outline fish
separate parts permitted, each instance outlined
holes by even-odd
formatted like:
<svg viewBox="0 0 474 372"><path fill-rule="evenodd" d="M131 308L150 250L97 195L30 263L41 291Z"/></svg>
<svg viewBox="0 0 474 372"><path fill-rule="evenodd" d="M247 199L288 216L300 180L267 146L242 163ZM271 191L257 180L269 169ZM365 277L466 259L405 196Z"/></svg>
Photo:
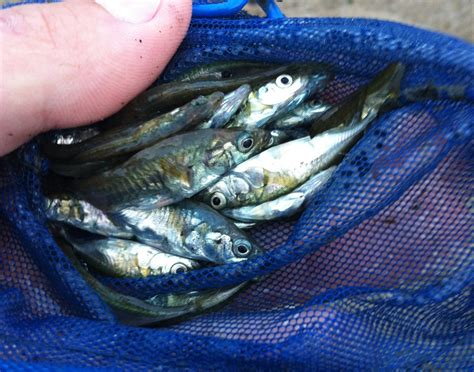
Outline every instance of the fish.
<svg viewBox="0 0 474 372"><path fill-rule="evenodd" d="M182 317L191 314L195 314L207 310L220 304L229 299L247 285L247 283L243 283L233 287L213 290L200 291L178 294L162 294L150 297L144 300L131 296L122 294L104 285L93 276L81 263L75 255L72 246L60 237L56 237L56 241L73 266L84 280L111 309L118 320L124 324L132 326L142 326L156 324L163 321Z"/></svg>
<svg viewBox="0 0 474 372"><path fill-rule="evenodd" d="M149 119L150 115L154 115L158 112L165 112L187 103L201 95L208 95L218 91L227 94L245 84L255 87L282 74L290 73L299 67L297 64L285 64L283 65L270 65L266 68L256 71L252 71L246 74L239 72L237 76L232 78L211 78L203 80L183 81L175 81L161 84L147 90L135 98L119 112L107 120L117 125Z"/></svg>
<svg viewBox="0 0 474 372"><path fill-rule="evenodd" d="M174 81L179 82L206 81L222 81L239 78L243 78L261 73L265 74L271 68L280 67L275 64L247 61L224 61L222 62L216 62L209 64L196 67L177 77Z"/></svg>
<svg viewBox="0 0 474 372"><path fill-rule="evenodd" d="M367 84L359 89L348 97L341 103L326 112L320 119L313 123L310 129L311 138L329 128L334 128L341 125L350 125L347 123L354 123L363 121L368 117L375 117L387 106L393 105L400 97L400 91L401 81L405 73L406 68L404 64L397 62L391 64L381 71Z"/></svg>
<svg viewBox="0 0 474 372"><path fill-rule="evenodd" d="M220 212L226 216L238 221L250 224L261 221L267 221L289 217L301 211L316 194L324 188L331 179L336 169L335 165L313 176L306 182L289 193L272 200L263 203L258 205L254 205L231 209L225 209Z"/></svg>
<svg viewBox="0 0 474 372"><path fill-rule="evenodd" d="M177 204L152 210L141 210L137 208L129 208L113 214L113 221L117 224L131 230L136 239L145 244L156 247L166 253L191 259L220 264L245 260L261 253L260 247L241 231L231 222L208 206L194 201L186 200Z"/></svg>
<svg viewBox="0 0 474 372"><path fill-rule="evenodd" d="M269 122L274 121L292 111L308 98L317 92L325 88L332 76L328 69L319 65L303 65L290 74L283 74L268 82L252 91L243 107L233 120L226 126L230 128L240 127L245 129L262 128L266 126Z"/></svg>
<svg viewBox="0 0 474 372"><path fill-rule="evenodd" d="M170 112L156 117L137 125L129 125L112 128L88 140L75 145L69 146L62 151L55 154L55 158L62 159L73 159L74 162L89 162L102 160L131 153L135 153L156 143L160 140L168 137L186 128L191 128L210 118L220 104L224 97L224 93L216 92L206 97L201 96L181 107L177 108Z"/></svg>
<svg viewBox="0 0 474 372"><path fill-rule="evenodd" d="M184 133L164 140L136 154L120 166L112 170L89 178L73 180L68 186L77 197L88 201L95 206L107 212L112 212L129 207L135 207L143 209L152 209L168 205L193 196L216 181L236 165L248 159L268 146L273 140L269 132L262 130L249 131L241 130L215 129L205 129Z"/></svg>
<svg viewBox="0 0 474 372"><path fill-rule="evenodd" d="M100 134L102 131L98 126L94 125L90 126L66 129L46 134L40 137L40 146L42 153L48 157L55 157L57 153L60 153L72 145L81 143L90 139Z"/></svg>
<svg viewBox="0 0 474 372"><path fill-rule="evenodd" d="M62 235L81 257L90 265L104 274L119 277L133 277L137 278L151 276L170 274L182 273L199 268L201 265L196 261L168 254L155 247L129 240L107 237L102 237L90 234L71 232L69 229L64 231Z"/></svg>
<svg viewBox="0 0 474 372"><path fill-rule="evenodd" d="M198 195L198 199L218 210L259 204L269 201L285 194L302 184L315 174L331 165L345 151L353 145L356 138L363 133L373 118L369 118L355 125L331 129L313 138L308 136L278 145L267 150L238 165L216 183L208 188Z"/></svg>
<svg viewBox="0 0 474 372"><path fill-rule="evenodd" d="M311 124L318 119L325 113L333 107L332 105L317 101L313 101L304 103L299 106L294 110L286 115L282 117L277 120L270 123L269 127L276 129L299 128Z"/></svg>
<svg viewBox="0 0 474 372"><path fill-rule="evenodd" d="M227 94L221 102L219 107L216 110L213 116L206 122L201 124L196 127L197 129L222 128L226 125L241 107L248 97L251 91L250 85L245 84L235 90Z"/></svg>
<svg viewBox="0 0 474 372"><path fill-rule="evenodd" d="M294 140L271 148L238 165L216 183L199 194L198 198L215 209L234 208L250 205L257 205L274 199L287 193L305 182L313 175L340 161L344 154L354 145L377 116L384 104L391 101L399 94L401 80L403 76L404 67L398 63L388 67L383 71L370 83L351 96L353 100L346 100L329 111L310 128L310 136ZM326 129L321 133L322 128Z"/></svg>
<svg viewBox="0 0 474 372"><path fill-rule="evenodd" d="M92 233L109 237L129 239L133 238L133 234L131 233L130 229L116 226L105 213L84 200L78 200L66 195L61 195L54 197L44 197L44 211L48 220L54 222L60 222L77 228Z"/></svg>

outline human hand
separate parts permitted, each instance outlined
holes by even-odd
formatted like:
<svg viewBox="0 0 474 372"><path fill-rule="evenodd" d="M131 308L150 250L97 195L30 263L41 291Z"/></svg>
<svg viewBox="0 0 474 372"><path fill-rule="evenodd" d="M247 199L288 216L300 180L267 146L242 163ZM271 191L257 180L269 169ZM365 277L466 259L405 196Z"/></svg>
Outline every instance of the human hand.
<svg viewBox="0 0 474 372"><path fill-rule="evenodd" d="M136 95L147 88L161 73L179 46L189 26L192 6L192 0L69 0L61 3L24 5L0 11L0 156L7 154L39 133L53 129L87 125L107 117L118 111Z"/></svg>

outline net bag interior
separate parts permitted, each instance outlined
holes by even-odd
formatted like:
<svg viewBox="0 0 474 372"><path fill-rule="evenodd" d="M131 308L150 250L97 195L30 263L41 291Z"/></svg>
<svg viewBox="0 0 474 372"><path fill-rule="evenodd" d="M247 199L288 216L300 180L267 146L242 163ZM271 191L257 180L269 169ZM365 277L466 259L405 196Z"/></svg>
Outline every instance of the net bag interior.
<svg viewBox="0 0 474 372"><path fill-rule="evenodd" d="M0 368L35 366L35 370L54 367L138 369L178 368L219 370L227 368L244 369L328 370L429 368L454 370L472 368L473 318L473 199L474 47L466 42L448 36L390 22L354 19L266 19L241 16L227 19L194 19L186 40L162 77L169 81L190 67L214 61L247 60L278 62L318 61L332 65L337 75L323 95L330 103L338 103L391 62L400 61L408 67L401 89L432 83L439 86L458 85L465 86L465 100L438 99L408 104L379 117L359 143L347 155L327 188L313 201L297 222L270 223L251 231L266 253L249 261L169 276L134 279L101 278L102 282L119 292L145 298L155 294L224 287L259 278L218 309L155 328L137 328L120 325L108 308L71 265L46 229L39 178L48 171L34 142L0 161Z"/></svg>

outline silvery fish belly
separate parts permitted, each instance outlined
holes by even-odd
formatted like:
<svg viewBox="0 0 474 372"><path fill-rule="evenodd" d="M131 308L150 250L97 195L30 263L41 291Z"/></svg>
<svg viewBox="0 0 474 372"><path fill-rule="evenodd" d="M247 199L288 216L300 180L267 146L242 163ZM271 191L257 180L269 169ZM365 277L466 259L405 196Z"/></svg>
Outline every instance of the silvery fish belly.
<svg viewBox="0 0 474 372"><path fill-rule="evenodd" d="M83 234L72 233L66 233L65 238L86 261L89 264L105 274L123 277L145 277L151 275L158 275L182 273L198 268L200 265L195 261L165 253L158 249L144 244L128 240L112 238L102 238L95 236L87 236Z"/></svg>
<svg viewBox="0 0 474 372"><path fill-rule="evenodd" d="M199 197L215 209L232 208L259 204L276 198L287 193L305 182L313 175L331 165L345 151L352 146L357 138L365 129L373 118L369 117L360 123L352 126L335 128L327 131L313 138L306 137L282 144L267 150L241 164L235 168L215 184L201 193Z"/></svg>
<svg viewBox="0 0 474 372"><path fill-rule="evenodd" d="M281 218L289 217L301 211L307 204L320 190L324 188L334 173L336 167L334 166L315 175L303 184L287 194L270 201L257 205L253 205L230 209L224 209L221 213L233 219L250 224L254 222L275 220ZM245 224L243 228L248 228Z"/></svg>
<svg viewBox="0 0 474 372"><path fill-rule="evenodd" d="M308 125L312 123L333 107L331 105L319 102L308 102L300 105L296 109L284 116L268 125L272 128L279 129L296 128Z"/></svg>
<svg viewBox="0 0 474 372"><path fill-rule="evenodd" d="M132 230L136 239L146 244L157 247L167 253L193 259L216 263L237 262L259 254L260 250L257 245L231 222L215 211L203 204L190 201L184 201L175 205L145 211L134 208L125 209L114 215L114 221L118 224L123 225Z"/></svg>
<svg viewBox="0 0 474 372"><path fill-rule="evenodd" d="M252 92L242 109L227 127L240 127L248 129L255 128L262 128L270 122L279 118L290 112L312 95L321 90L326 86L331 77L327 69L321 66L313 65L304 65L290 73L281 75Z"/></svg>
<svg viewBox="0 0 474 372"><path fill-rule="evenodd" d="M73 188L77 194L88 201L106 211L119 211L124 208L133 207L144 209L152 209L162 206L166 206L192 196L213 183L230 169L266 148L274 141L268 132L261 130L247 131L243 130L213 129L192 131L165 140L136 154L125 163L111 171L86 179L74 181Z"/></svg>
<svg viewBox="0 0 474 372"><path fill-rule="evenodd" d="M127 228L119 227L112 222L104 212L96 208L87 202L82 200L62 196L58 198L45 198L45 212L48 219L54 222L61 222L89 232L105 236L121 238L131 238L132 234Z"/></svg>

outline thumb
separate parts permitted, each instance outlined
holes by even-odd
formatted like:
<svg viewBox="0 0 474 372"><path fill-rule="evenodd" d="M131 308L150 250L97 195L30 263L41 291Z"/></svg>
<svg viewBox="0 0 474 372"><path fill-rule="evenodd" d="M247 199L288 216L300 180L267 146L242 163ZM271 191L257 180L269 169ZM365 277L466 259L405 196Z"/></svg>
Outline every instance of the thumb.
<svg viewBox="0 0 474 372"><path fill-rule="evenodd" d="M72 0L60 3L27 5L0 11L0 156L11 151L37 134L50 129L70 127L87 124L100 120L116 112L157 78L178 48L188 28L191 15L191 0L142 0L138 1L120 0Z"/></svg>

